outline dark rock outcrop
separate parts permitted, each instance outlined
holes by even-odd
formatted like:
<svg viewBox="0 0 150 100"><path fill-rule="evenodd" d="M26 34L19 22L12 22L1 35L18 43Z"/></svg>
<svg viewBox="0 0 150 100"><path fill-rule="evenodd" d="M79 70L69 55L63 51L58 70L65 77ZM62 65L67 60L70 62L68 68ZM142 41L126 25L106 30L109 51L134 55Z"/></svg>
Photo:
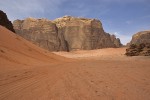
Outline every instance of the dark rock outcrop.
<svg viewBox="0 0 150 100"><path fill-rule="evenodd" d="M102 48L115 47L120 47L120 43L121 44L119 39L116 39L116 37L104 32L102 25L100 21L95 19L79 18L77 18L69 16L64 16L66 17L59 18L53 21L48 20L44 19L40 19L28 18L24 20L17 20L13 23L16 33L30 41L31 41L40 46L50 51L59 51L66 50L64 51L79 50L89 50Z"/></svg>
<svg viewBox="0 0 150 100"><path fill-rule="evenodd" d="M8 20L6 13L4 13L4 12L0 10L0 25L1 25L5 27L11 31L14 32L16 31L13 29L13 25L12 24L10 20L9 22L9 18Z"/></svg>
<svg viewBox="0 0 150 100"><path fill-rule="evenodd" d="M58 33L58 30L56 26L52 21L45 19L40 19L28 18L24 20L16 20L13 22L14 28L17 34L21 36L39 46L50 51L63 51L65 50L66 52L67 48L66 43L65 43L63 35Z"/></svg>
<svg viewBox="0 0 150 100"><path fill-rule="evenodd" d="M126 51L125 55L130 56L150 56L150 43L142 43L138 44L132 44L129 46L130 47L126 49Z"/></svg>

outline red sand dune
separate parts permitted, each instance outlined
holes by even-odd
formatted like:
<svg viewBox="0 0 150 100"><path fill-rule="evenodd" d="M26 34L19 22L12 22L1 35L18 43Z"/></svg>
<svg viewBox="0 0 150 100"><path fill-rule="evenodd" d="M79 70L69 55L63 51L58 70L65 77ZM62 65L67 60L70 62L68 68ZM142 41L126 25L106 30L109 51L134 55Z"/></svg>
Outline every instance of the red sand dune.
<svg viewBox="0 0 150 100"><path fill-rule="evenodd" d="M0 100L150 100L150 57L127 57L124 55L125 51L125 48L121 48L115 49L112 48L96 50L86 51L76 51L68 53L64 52L55 53L59 55L56 55L51 53L36 46L4 28L0 25ZM61 56L65 56L71 58L76 58L76 60L66 58Z"/></svg>
<svg viewBox="0 0 150 100"><path fill-rule="evenodd" d="M0 65L3 65L3 67L8 67L9 64L13 66L14 64L17 65L38 65L42 63L56 63L56 62L65 60L65 58L64 57L56 56L55 54L49 53L45 50L40 48L25 40L22 37L18 36L10 31L1 26L0 27L0 61L1 59Z"/></svg>

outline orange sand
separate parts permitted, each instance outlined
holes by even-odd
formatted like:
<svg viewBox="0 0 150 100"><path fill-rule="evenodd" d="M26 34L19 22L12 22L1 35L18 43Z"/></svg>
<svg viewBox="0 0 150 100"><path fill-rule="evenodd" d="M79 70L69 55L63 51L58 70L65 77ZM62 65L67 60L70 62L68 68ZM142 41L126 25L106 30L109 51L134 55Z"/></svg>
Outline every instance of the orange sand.
<svg viewBox="0 0 150 100"><path fill-rule="evenodd" d="M112 49L114 48L86 51L75 51L67 53L68 52L58 52L54 54L40 48L27 41L4 28L0 26L0 100L150 100L150 57L127 57L124 55L125 51L125 48ZM68 59L70 58L76 58L74 59Z"/></svg>

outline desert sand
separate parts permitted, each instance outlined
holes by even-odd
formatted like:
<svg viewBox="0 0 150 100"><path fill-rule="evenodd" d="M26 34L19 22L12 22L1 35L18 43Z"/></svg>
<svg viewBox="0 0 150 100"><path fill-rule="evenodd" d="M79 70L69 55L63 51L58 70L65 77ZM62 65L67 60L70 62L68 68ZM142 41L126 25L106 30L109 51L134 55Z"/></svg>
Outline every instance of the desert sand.
<svg viewBox="0 0 150 100"><path fill-rule="evenodd" d="M126 48L111 48L95 50L85 51L59 52L51 53L36 46L4 28L0 26L0 100L150 100L150 57L128 57L124 55Z"/></svg>

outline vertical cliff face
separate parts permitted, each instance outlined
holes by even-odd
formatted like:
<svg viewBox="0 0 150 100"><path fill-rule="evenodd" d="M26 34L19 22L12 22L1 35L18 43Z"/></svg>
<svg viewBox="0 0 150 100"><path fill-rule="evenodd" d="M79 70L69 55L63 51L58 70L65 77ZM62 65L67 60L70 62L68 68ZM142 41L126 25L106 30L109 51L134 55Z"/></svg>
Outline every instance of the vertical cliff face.
<svg viewBox="0 0 150 100"><path fill-rule="evenodd" d="M81 50L81 49L85 50L89 50L102 48L111 47L116 47L116 44L115 46L114 41L112 41L110 36L109 34L104 32L102 25L100 21L95 19L79 18L77 18L69 16L64 16L66 17L59 18L53 21L55 22L58 28L62 33L64 35L65 39L67 42L69 46L69 50Z"/></svg>
<svg viewBox="0 0 150 100"><path fill-rule="evenodd" d="M120 47L117 45L121 42L117 40L115 36L112 40L112 38L110 34L104 32L102 25L100 21L95 19L79 18L68 16L64 16L66 17L59 18L52 21L45 19L40 19L28 18L24 20L17 20L13 23L16 33L25 38L31 41L37 45L46 49L50 51L59 51L66 50L64 51L79 50L89 50L102 48L113 47Z"/></svg>
<svg viewBox="0 0 150 100"><path fill-rule="evenodd" d="M55 24L50 21L46 19L40 19L28 18L24 20L15 20L13 23L16 33L21 36L39 46L50 51L55 51L64 50L68 50L65 48L67 48L65 44L64 38L62 34L58 34L58 30Z"/></svg>
<svg viewBox="0 0 150 100"><path fill-rule="evenodd" d="M4 13L4 12L0 10L0 25L1 25L5 27L11 31L14 32L16 31L13 29L13 25L12 24L10 20L9 22L9 18L8 20L6 13Z"/></svg>
<svg viewBox="0 0 150 100"><path fill-rule="evenodd" d="M57 26L59 31L64 35L65 39L66 43L67 42L69 49L70 50L87 49L92 49L92 41L93 43L91 35L92 28L91 25L91 20L83 19L75 18L68 16L66 17L60 18L55 20L54 22L55 22Z"/></svg>

